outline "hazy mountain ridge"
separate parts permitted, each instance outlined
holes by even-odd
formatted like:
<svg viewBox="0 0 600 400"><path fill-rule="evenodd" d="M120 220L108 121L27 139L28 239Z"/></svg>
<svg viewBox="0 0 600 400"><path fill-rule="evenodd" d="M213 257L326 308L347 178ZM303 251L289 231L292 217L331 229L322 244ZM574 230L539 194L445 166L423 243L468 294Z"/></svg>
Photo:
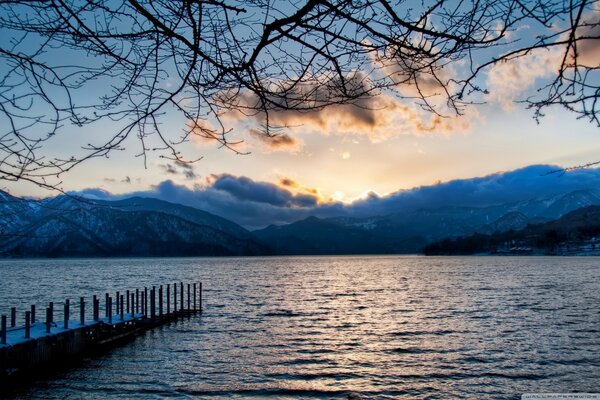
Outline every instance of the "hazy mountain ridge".
<svg viewBox="0 0 600 400"><path fill-rule="evenodd" d="M529 224L524 229L486 234L476 233L472 235L455 238L449 238L429 244L424 249L424 253L428 255L464 255L481 253L498 254L537 254L560 255L589 254L600 255L600 205L591 205L570 212L556 220L537 224Z"/></svg>
<svg viewBox="0 0 600 400"><path fill-rule="evenodd" d="M339 254L335 251L347 247L347 254L363 253L382 254L405 253L418 253L428 244L446 238L451 238L469 235L476 232L489 233L520 229L532 223L537 223L557 218L573 210L593 204L600 205L600 197L596 190L580 190L564 194L518 202L482 207L445 207L396 213L384 216L361 218L350 218L346 217L319 219L314 217L288 225L272 226L254 232L257 237L270 244L279 254L305 254L298 246L311 238L319 241L319 252L310 254ZM327 231L336 232L331 235L316 234ZM309 229L305 223L310 220ZM312 245L312 251L318 250ZM321 229L316 228L320 223Z"/></svg>
<svg viewBox="0 0 600 400"><path fill-rule="evenodd" d="M596 190L578 190L567 193L517 202L481 207L445 207L411 210L382 216L317 218L311 217L286 225L274 225L252 232L226 219L195 208L150 198L136 197L112 201L79 199L63 195L40 201L29 201L0 192L0 222L2 229L1 253L7 256L171 256L186 255L341 254L380 254L419 253L426 245L448 238L466 237L475 233L491 235L508 231L517 231L530 225L555 219L571 211L590 205L600 205L600 196Z"/></svg>
<svg viewBox="0 0 600 400"><path fill-rule="evenodd" d="M5 233L0 248L2 254L10 256L155 256L251 255L271 254L270 249L254 240L248 231L234 223L202 211L158 200L134 198L117 202L93 201L62 196L58 196L43 203L32 202L35 206L21 207L22 215L19 219L4 217L1 222ZM12 198L10 202L2 202L2 216L11 214L14 210Z"/></svg>

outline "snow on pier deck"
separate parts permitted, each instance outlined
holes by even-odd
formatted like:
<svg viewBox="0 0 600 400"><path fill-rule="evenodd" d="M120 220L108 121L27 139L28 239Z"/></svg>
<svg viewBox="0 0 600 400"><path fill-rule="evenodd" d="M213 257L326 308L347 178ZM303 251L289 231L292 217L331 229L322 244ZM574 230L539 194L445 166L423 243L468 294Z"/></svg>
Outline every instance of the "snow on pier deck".
<svg viewBox="0 0 600 400"><path fill-rule="evenodd" d="M102 311L98 297L93 296L91 307L86 310L86 300L81 296L78 306L79 319L73 320L71 310L72 303L67 299L63 304L63 321L54 321L54 303L49 303L43 321L36 320L36 308L34 304L25 312L24 325L17 326L17 310L13 307L10 314L10 324L8 315L1 315L0 336L0 393L14 381L27 379L27 372L44 367L50 368L67 360L77 358L92 350L135 335L140 332L159 326L182 317L202 312L202 283L185 284L181 283L168 285L123 292L116 292L114 299L106 292ZM87 318L90 310L91 318ZM184 290L187 286L187 296ZM101 311L105 317L100 317Z"/></svg>

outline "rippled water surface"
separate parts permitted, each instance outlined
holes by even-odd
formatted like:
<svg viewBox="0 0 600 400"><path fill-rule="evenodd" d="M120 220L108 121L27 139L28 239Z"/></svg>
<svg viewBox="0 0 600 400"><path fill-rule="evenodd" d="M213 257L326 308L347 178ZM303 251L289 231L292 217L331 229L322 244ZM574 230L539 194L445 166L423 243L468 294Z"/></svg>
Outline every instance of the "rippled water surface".
<svg viewBox="0 0 600 400"><path fill-rule="evenodd" d="M79 367L55 374L51 379L35 382L20 395L37 398L140 398L252 397L261 398L516 398L530 392L600 392L600 258L504 258L483 257L451 258L397 257L294 257L282 258L35 260L0 261L0 306L5 314L11 305L24 306L96 294L184 280L204 281L205 313L158 328L104 354L84 361Z"/></svg>

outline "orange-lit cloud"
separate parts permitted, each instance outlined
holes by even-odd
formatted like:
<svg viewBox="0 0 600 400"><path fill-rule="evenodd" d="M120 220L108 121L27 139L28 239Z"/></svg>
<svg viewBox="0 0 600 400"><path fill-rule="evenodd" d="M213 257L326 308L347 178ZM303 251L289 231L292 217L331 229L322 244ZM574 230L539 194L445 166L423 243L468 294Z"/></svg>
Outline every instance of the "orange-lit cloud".
<svg viewBox="0 0 600 400"><path fill-rule="evenodd" d="M363 94L369 91L367 78L363 74L357 73L349 79L350 93L357 93L356 99L349 104L331 104L326 107L321 106L336 97L336 89L315 87L308 84L289 95L291 99L277 98L263 110L257 110L261 104L257 96L247 91L238 98L238 103L224 116L228 121L240 125L249 123L269 126L296 133L310 131L322 134L365 135L373 142L380 142L395 136L406 134L422 134L464 132L469 129L472 116L445 117L425 111L412 100L403 100L386 93L377 93ZM297 150L297 144L292 142L290 137L283 139L274 139L257 130L254 126L247 124L246 128L254 138L262 137L263 142L274 141L275 147Z"/></svg>
<svg viewBox="0 0 600 400"><path fill-rule="evenodd" d="M279 133L268 135L256 129L249 129L248 132L251 138L255 140L253 141L260 146L261 150L268 151L283 151L294 152L300 150L302 147L302 141L289 135L286 133Z"/></svg>

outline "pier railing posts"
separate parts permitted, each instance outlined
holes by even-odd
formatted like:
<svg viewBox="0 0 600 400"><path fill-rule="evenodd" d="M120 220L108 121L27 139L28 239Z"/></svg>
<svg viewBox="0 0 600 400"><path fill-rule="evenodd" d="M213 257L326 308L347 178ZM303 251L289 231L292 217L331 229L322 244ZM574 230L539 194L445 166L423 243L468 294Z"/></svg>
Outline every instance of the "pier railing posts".
<svg viewBox="0 0 600 400"><path fill-rule="evenodd" d="M120 315L121 321L124 321L125 314L124 307L124 296L122 293L120 296Z"/></svg>
<svg viewBox="0 0 600 400"><path fill-rule="evenodd" d="M188 282L187 287L187 311L189 314L191 307L191 286Z"/></svg>
<svg viewBox="0 0 600 400"><path fill-rule="evenodd" d="M80 297L80 324L83 325L85 324L85 302L84 297Z"/></svg>
<svg viewBox="0 0 600 400"><path fill-rule="evenodd" d="M46 333L50 333L51 326L52 322L52 312L50 307L47 307L46 310Z"/></svg>
<svg viewBox="0 0 600 400"><path fill-rule="evenodd" d="M128 289L126 292L126 313L129 314L130 310L130 292Z"/></svg>
<svg viewBox="0 0 600 400"><path fill-rule="evenodd" d="M108 300L108 304L107 308L108 316L108 320L109 324L112 324L113 311L112 308L112 299L109 295Z"/></svg>
<svg viewBox="0 0 600 400"><path fill-rule="evenodd" d="M159 317L161 317L162 319L163 313L163 286L161 285L160 284L158 292L159 306Z"/></svg>
<svg viewBox="0 0 600 400"><path fill-rule="evenodd" d="M173 284L174 292L174 312L176 315L177 311L177 284L175 283Z"/></svg>
<svg viewBox="0 0 600 400"><path fill-rule="evenodd" d="M99 319L99 305L96 303L98 302L97 297L96 295L93 295L93 305L92 303L93 309L93 319L96 323Z"/></svg>
<svg viewBox="0 0 600 400"><path fill-rule="evenodd" d="M152 319L154 319L156 314L155 299L156 290L155 286L153 286L150 292L151 299L150 297L151 320Z"/></svg>
<svg viewBox="0 0 600 400"><path fill-rule="evenodd" d="M147 317L149 312L148 307L148 289L146 286L144 289L144 311L143 313L145 317Z"/></svg>
<svg viewBox="0 0 600 400"><path fill-rule="evenodd" d="M184 310L184 289L183 282L180 282L180 309L182 313Z"/></svg>
<svg viewBox="0 0 600 400"><path fill-rule="evenodd" d="M25 338L28 339L30 338L30 334L31 318L31 311L26 311L25 314Z"/></svg>
<svg viewBox="0 0 600 400"><path fill-rule="evenodd" d="M105 293L105 317L108 318L110 314L109 306L110 300L109 294L107 293Z"/></svg>
<svg viewBox="0 0 600 400"><path fill-rule="evenodd" d="M170 315L170 284L167 284L166 287L166 314L169 315Z"/></svg>
<svg viewBox="0 0 600 400"><path fill-rule="evenodd" d="M0 344L6 344L7 328L7 317L6 315L2 315L1 317L0 330Z"/></svg>
<svg viewBox="0 0 600 400"><path fill-rule="evenodd" d="M35 304L32 304L31 307L31 324L34 324L36 320L36 308Z"/></svg>
<svg viewBox="0 0 600 400"><path fill-rule="evenodd" d="M197 289L197 283L193 283L193 310L196 311L197 311Z"/></svg>
<svg viewBox="0 0 600 400"><path fill-rule="evenodd" d="M135 306L134 299L135 301L135 296L133 292L132 291L130 295L131 297L131 315L132 319L135 318Z"/></svg>
<svg viewBox="0 0 600 400"><path fill-rule="evenodd" d="M16 327L16 307L12 307L11 309L10 320L10 326L11 328Z"/></svg>
<svg viewBox="0 0 600 400"><path fill-rule="evenodd" d="M116 293L116 298L115 296L116 302L116 314L120 314L120 293L118 290Z"/></svg>
<svg viewBox="0 0 600 400"><path fill-rule="evenodd" d="M68 299L66 299L64 305L64 329L68 329L69 327L70 307L70 300Z"/></svg>

